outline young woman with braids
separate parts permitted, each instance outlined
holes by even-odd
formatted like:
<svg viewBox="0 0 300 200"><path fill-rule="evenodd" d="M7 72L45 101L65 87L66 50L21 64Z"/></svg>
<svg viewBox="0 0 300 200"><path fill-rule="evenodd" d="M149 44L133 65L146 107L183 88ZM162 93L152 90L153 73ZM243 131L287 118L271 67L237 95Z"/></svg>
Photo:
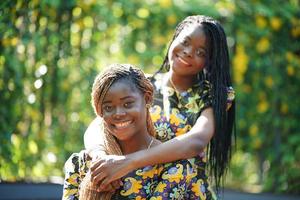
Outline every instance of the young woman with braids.
<svg viewBox="0 0 300 200"><path fill-rule="evenodd" d="M230 160L232 143L234 134L235 111L234 92L231 86L230 67L228 51L225 33L220 23L210 17L197 15L188 17L178 24L161 68L155 73L151 79L155 87L154 102L150 111L156 132L156 138L164 143L151 148L139 151L123 156L107 156L97 160L91 168L92 179L95 184L99 184L100 189L107 187L111 182L120 178L136 168L190 158L198 155L202 152L206 152L204 157L197 164L198 175L202 176L202 181L197 182L200 191L203 195L202 199L211 199L206 178L205 168L207 162L209 171L212 176L218 191ZM102 142L96 139L100 131L99 126L99 120L95 119L85 133L85 145L87 149L93 149L93 154L97 155L97 145Z"/></svg>
<svg viewBox="0 0 300 200"><path fill-rule="evenodd" d="M110 66L95 79L92 91L92 104L97 115L103 119L102 130L98 136L103 142L101 146L98 150L105 154L113 154L121 156L133 153L137 151L149 149L162 143L154 138L155 132L149 111L150 105L153 100L153 87L149 79L147 79L142 71L129 64L115 64ZM122 178L123 185L115 191L97 192L97 186L92 184L89 169L92 162L88 151L81 151L80 153L72 155L66 163L65 168L66 172L63 199L83 199L85 200L122 199L199 199L204 194L200 193L196 183L203 180L198 177L198 171L192 166L197 164L196 159L184 160L180 160L172 163L164 164L158 164L139 168L131 171Z"/></svg>

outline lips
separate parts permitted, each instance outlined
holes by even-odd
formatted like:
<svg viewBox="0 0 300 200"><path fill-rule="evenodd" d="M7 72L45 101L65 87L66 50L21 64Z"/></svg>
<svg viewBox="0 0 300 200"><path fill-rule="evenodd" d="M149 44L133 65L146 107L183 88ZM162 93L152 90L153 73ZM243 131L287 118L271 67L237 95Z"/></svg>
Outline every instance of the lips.
<svg viewBox="0 0 300 200"><path fill-rule="evenodd" d="M178 61L184 65L188 67L192 67L190 66L192 65L179 56L176 56Z"/></svg>
<svg viewBox="0 0 300 200"><path fill-rule="evenodd" d="M114 126L119 129L123 129L129 126L132 122L133 121L124 121L126 122L122 122L114 123Z"/></svg>

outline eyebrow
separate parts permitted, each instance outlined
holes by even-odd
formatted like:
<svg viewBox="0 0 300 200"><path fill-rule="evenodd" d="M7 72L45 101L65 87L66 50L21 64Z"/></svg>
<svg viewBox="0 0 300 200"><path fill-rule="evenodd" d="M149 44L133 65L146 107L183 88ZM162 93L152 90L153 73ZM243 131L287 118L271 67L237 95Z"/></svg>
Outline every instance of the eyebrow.
<svg viewBox="0 0 300 200"><path fill-rule="evenodd" d="M135 99L135 97L133 96L124 96L126 97L122 97L121 100L125 100L131 98ZM107 101L103 101L102 105L103 104L109 103L113 102L109 100Z"/></svg>

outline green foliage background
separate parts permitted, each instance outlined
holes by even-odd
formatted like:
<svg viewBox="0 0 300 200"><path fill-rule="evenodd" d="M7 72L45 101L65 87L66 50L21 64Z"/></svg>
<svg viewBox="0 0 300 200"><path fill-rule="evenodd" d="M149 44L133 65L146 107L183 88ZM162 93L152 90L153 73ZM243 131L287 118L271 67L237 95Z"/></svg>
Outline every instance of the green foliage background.
<svg viewBox="0 0 300 200"><path fill-rule="evenodd" d="M253 0L249 1L229 0L212 1L198 0L151 0L145 1L129 0L70 0L66 1L54 0L5 0L0 3L0 154L0 179L6 181L28 180L33 181L49 181L54 176L63 177L63 164L70 154L83 148L83 134L88 125L95 116L90 105L91 84L96 74L106 65L115 62L124 62L138 65L148 73L152 73L158 69L162 61L176 24L188 15L201 14L213 16L223 24L227 34L231 56L237 104L237 147L233 157L231 169L227 179L227 186L255 192L260 190L288 193L299 193L300 183L300 137L299 132L300 106L300 12L298 0L280 0L275 3L269 0Z"/></svg>

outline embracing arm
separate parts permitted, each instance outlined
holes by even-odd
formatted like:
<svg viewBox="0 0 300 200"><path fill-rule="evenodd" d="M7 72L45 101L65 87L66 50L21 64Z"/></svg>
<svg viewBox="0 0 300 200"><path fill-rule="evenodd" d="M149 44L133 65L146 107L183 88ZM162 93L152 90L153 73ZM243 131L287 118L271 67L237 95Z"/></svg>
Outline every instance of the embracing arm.
<svg viewBox="0 0 300 200"><path fill-rule="evenodd" d="M206 108L202 113L195 124L189 132L168 141L162 144L146 150L136 152L128 155L127 159L131 160L134 168L138 168L144 166L170 162L181 159L185 159L193 157L197 155L206 147L213 135L214 131L214 125L213 108Z"/></svg>
<svg viewBox="0 0 300 200"><path fill-rule="evenodd" d="M145 166L176 161L177 160L190 158L195 156L199 154L207 145L211 139L213 135L215 130L213 110L212 108L208 108L203 111L195 124L189 132L183 135L179 136L159 145L153 147L149 149L138 151L131 154L120 156L107 156L106 158L98 160L91 168L93 181L97 183L101 182L103 186L122 177L131 171Z"/></svg>

